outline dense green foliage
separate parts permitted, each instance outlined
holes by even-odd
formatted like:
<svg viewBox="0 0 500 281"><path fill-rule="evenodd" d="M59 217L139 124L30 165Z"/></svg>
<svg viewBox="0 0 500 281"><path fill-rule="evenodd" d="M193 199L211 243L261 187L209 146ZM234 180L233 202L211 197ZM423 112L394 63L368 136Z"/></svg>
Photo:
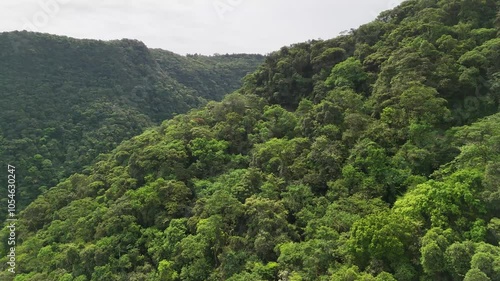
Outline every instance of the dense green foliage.
<svg viewBox="0 0 500 281"><path fill-rule="evenodd" d="M192 55L182 56L166 51L157 49L152 49L151 53L161 68L163 72L185 86L195 91L195 95L210 100L220 101L226 94L235 90L241 87L241 78L254 71L264 60L264 56L259 55L237 54L227 54L223 55L217 54L213 56L205 56L196 54Z"/></svg>
<svg viewBox="0 0 500 281"><path fill-rule="evenodd" d="M326 41L313 41L286 47L268 57L259 70L247 77L240 91L185 115L180 115L123 143L110 154L100 156L85 174L75 174L43 194L22 212L19 224L18 269L20 273L15 280L282 280L383 281L458 280L500 280L500 119L499 106L500 84L500 53L498 0L410 0L345 36ZM0 255L5 256L5 244Z"/></svg>
<svg viewBox="0 0 500 281"><path fill-rule="evenodd" d="M177 113L183 113L210 100L220 100L222 96L239 88L243 77L256 69L263 60L261 55L240 55L183 57L163 50L149 50L142 42L127 40L106 42L91 40L79 40L63 37L24 32L0 33L0 36L0 135L0 158L6 163L18 166L21 206L30 202L42 191L57 184L62 179L90 164L99 153L109 152L124 140L143 132L145 128L155 125Z"/></svg>

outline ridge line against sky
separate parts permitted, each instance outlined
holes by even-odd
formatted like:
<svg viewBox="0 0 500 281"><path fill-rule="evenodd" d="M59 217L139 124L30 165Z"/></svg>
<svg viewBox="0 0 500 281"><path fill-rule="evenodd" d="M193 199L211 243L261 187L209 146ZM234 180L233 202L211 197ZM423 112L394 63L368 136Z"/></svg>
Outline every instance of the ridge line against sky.
<svg viewBox="0 0 500 281"><path fill-rule="evenodd" d="M1 0L0 5L0 31L26 30L80 38L110 40L126 38L140 40L151 48L160 48L181 54L192 53L206 54L223 53L270 53L284 46L313 39L328 39L338 36L342 31L351 29L374 20L380 12L397 6L403 0L335 0L331 1L323 0L178 0L103 0Z"/></svg>

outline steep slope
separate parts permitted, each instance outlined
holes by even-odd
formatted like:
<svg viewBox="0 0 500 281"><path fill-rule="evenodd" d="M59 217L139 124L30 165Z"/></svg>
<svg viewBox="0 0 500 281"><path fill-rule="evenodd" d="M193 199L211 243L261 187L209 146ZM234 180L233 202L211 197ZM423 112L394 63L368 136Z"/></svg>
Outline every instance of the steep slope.
<svg viewBox="0 0 500 281"><path fill-rule="evenodd" d="M220 101L227 92L227 88L235 90L241 87L241 78L254 71L264 62L264 56L255 54L247 54L221 55L217 54L213 56L193 55L182 56L166 51L158 49L153 49L151 53L166 75L172 77L185 86L191 89L195 90L196 95L204 98L208 100Z"/></svg>
<svg viewBox="0 0 500 281"><path fill-rule="evenodd" d="M146 128L155 125L177 113L183 113L212 99L220 99L224 95L237 89L246 74L256 69L264 57L257 55L231 55L223 57L199 57L204 63L194 64L192 58L180 56L166 51L150 50L141 42L130 40L110 41L78 40L65 37L23 32L13 32L0 34L0 119L0 157L7 163L18 166L21 206L30 202L42 191L56 184L60 180L90 164L98 154L108 152L122 141L140 133ZM217 67L224 68L224 73L211 70ZM211 85L208 89L201 89L199 84Z"/></svg>
<svg viewBox="0 0 500 281"><path fill-rule="evenodd" d="M180 115L122 144L110 154L102 155L86 174L75 174L37 198L21 215L18 224L17 269L20 273L16 280L251 280L500 280L500 224L498 163L500 159L499 102L500 54L498 1L438 1L412 0L380 15L378 19L342 37L293 45L270 55L262 67L247 78L240 91L185 115ZM5 228L0 235L4 242L8 233ZM0 253L4 257L8 249L5 244Z"/></svg>

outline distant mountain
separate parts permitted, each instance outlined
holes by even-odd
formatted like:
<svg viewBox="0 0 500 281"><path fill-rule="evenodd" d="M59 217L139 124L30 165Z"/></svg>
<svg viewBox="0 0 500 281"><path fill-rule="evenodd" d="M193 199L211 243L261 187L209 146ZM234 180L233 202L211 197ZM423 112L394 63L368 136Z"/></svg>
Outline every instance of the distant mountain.
<svg viewBox="0 0 500 281"><path fill-rule="evenodd" d="M141 42L133 40L108 41L82 40L44 34L23 32L0 33L0 159L18 167L19 200L22 206L34 199L42 191L57 184L59 180L89 165L98 154L108 152L121 142L166 119L212 100L218 100L241 86L241 80L246 74L255 70L265 57L258 55L182 56L163 50L150 50Z"/></svg>

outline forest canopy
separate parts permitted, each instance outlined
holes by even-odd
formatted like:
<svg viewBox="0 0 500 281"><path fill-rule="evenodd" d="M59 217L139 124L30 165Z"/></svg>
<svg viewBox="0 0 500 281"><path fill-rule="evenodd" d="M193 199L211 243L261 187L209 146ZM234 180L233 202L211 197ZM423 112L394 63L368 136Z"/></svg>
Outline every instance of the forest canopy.
<svg viewBox="0 0 500 281"><path fill-rule="evenodd" d="M314 280L343 281L500 280L500 100L500 23L499 2L495 0L409 0L346 35L329 40L314 40L285 47L267 56L263 64L245 79L242 87L219 102L213 101L186 114L181 114L122 143L110 153L101 155L85 171L72 175L34 200L20 215L17 281L28 280L231 280ZM2 245L0 256L6 256L7 245ZM4 229L0 234L1 241L8 233Z"/></svg>

